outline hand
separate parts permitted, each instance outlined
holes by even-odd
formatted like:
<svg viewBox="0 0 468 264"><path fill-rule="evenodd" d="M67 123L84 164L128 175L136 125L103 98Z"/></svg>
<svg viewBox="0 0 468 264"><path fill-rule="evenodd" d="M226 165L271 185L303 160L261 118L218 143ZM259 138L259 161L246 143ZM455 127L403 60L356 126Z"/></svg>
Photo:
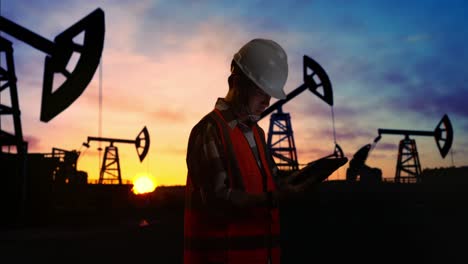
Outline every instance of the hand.
<svg viewBox="0 0 468 264"><path fill-rule="evenodd" d="M301 170L297 170L284 177L282 181L284 186L285 185L293 185L295 190L298 192L308 192L310 191L320 183L321 182L316 179L321 178L319 175L309 176L304 175L305 172ZM316 172L319 173L321 172ZM318 177L313 177L316 176Z"/></svg>
<svg viewBox="0 0 468 264"><path fill-rule="evenodd" d="M273 191L273 199L277 205L282 203L286 203L293 202L299 199L304 195L304 191L296 186L285 182L284 181L274 193Z"/></svg>
<svg viewBox="0 0 468 264"><path fill-rule="evenodd" d="M298 178L296 177L300 177L301 171L295 171L285 176L284 175L280 182L280 185L277 191L273 195L274 200L278 203L283 203L296 202L303 199L306 195L312 191L321 182L317 182L315 178L311 177L297 184L292 183Z"/></svg>
<svg viewBox="0 0 468 264"><path fill-rule="evenodd" d="M309 177L311 178L307 179L300 183L295 185L295 186L299 191L304 193L309 192L311 191L321 183L320 181L317 181L317 179L313 177Z"/></svg>

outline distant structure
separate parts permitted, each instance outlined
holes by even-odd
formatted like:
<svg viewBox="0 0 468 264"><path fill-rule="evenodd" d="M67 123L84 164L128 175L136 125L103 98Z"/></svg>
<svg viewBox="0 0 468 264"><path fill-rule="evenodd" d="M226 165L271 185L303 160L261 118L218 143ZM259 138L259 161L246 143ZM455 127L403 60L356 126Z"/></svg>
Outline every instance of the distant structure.
<svg viewBox="0 0 468 264"><path fill-rule="evenodd" d="M462 186L467 187L468 185L468 166L463 166L461 167L449 167L431 168L427 168L423 170L421 176L422 182L439 184L444 183L444 184L449 183L457 185L462 188Z"/></svg>
<svg viewBox="0 0 468 264"><path fill-rule="evenodd" d="M89 148L91 146L88 144L92 141L109 142L111 144L105 148L105 152L100 171L99 184L106 184L104 183L112 184L116 183L120 185L122 184L122 179L121 175L120 162L117 146L114 146L114 143L127 143L135 145L140 162L145 158L148 152L150 144L150 140L148 131L146 125L137 136L134 140L120 139L114 138L92 137L88 137L87 142L83 143L84 146Z"/></svg>
<svg viewBox="0 0 468 264"><path fill-rule="evenodd" d="M53 173L53 180L55 184L63 184L80 185L87 184L88 174L84 171L77 171L77 162L81 152L74 150L66 150L54 147L49 157L54 158L58 161Z"/></svg>
<svg viewBox="0 0 468 264"><path fill-rule="evenodd" d="M303 58L303 75L304 83L287 95L285 99L279 100L265 110L261 115L261 119L276 110L276 113L271 114L267 143L273 157L278 159L277 165L280 170L285 171L299 170L299 166L296 147L291 122L290 114L282 111L282 106L307 89L331 106L333 106L333 97L332 86L328 76L324 69L316 61L309 57L304 55ZM335 144L340 151L342 149L337 145L335 139ZM285 142L285 146L280 145Z"/></svg>
<svg viewBox="0 0 468 264"><path fill-rule="evenodd" d="M353 156L353 157L349 163L349 166L346 172L346 180L350 182L354 182L359 180L360 182L367 183L374 183L382 181L382 173L381 169L377 168L373 168L366 165L365 163L369 154L369 153L372 148L372 144L366 144L357 151Z"/></svg>
<svg viewBox="0 0 468 264"><path fill-rule="evenodd" d="M385 134L398 135L402 135L405 137L399 142L399 147L396 167L395 182L399 183L410 182L421 182L421 166L415 140L410 138L409 136L434 136L438 148L442 158L445 158L451 147L453 140L453 129L448 115L445 114L437 126L434 131L405 130L395 129L378 129L378 136L374 139L374 143L376 143L381 139L381 135Z"/></svg>

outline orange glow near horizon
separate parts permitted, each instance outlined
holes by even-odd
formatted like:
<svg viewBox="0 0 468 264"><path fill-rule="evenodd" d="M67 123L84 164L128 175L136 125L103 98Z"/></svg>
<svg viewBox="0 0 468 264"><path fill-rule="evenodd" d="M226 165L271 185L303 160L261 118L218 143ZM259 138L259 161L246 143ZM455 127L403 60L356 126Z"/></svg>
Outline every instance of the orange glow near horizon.
<svg viewBox="0 0 468 264"><path fill-rule="evenodd" d="M133 181L133 186L132 190L134 194L141 194L153 192L157 186L157 185L153 177L146 175L142 174L137 176L133 178L132 183Z"/></svg>

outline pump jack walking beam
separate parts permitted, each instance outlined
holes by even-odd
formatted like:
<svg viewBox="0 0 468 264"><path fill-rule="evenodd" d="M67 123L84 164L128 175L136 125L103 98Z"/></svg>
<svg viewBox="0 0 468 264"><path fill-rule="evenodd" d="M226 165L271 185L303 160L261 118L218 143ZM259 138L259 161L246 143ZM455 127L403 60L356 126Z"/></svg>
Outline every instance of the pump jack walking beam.
<svg viewBox="0 0 468 264"><path fill-rule="evenodd" d="M45 59L44 76L40 120L44 122L48 122L72 104L82 93L90 82L99 64L103 48L105 31L104 14L103 10L98 8L94 11L60 34L55 37L53 42L1 16L0 17L0 32L4 32L18 39L47 54ZM69 72L66 67L69 62L71 57L74 52L80 53L80 57L73 71ZM61 86L53 91L53 81L55 73L61 73L66 79ZM84 32L83 44L74 43L73 39Z"/></svg>
<svg viewBox="0 0 468 264"><path fill-rule="evenodd" d="M378 136L374 139L374 143L378 142L381 138L382 133L383 134L399 135L403 135L408 138L410 135L419 136L434 136L438 149L443 159L447 155L450 149L453 142L453 130L451 122L447 114L445 114L440 121L434 130L434 131L407 130L395 129L378 129Z"/></svg>

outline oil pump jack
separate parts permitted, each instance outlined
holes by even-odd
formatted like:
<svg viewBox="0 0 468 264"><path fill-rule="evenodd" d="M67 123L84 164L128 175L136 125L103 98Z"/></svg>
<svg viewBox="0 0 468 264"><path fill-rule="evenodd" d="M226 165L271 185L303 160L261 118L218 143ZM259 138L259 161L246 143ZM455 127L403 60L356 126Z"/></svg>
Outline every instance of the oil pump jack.
<svg viewBox="0 0 468 264"><path fill-rule="evenodd" d="M362 147L354 154L352 158L349 162L349 166L346 171L346 181L351 182L356 182L359 176L359 181L363 183L374 183L382 181L382 173L381 169L377 168L373 168L365 164L370 152L375 146L376 142L372 144L367 144Z"/></svg>
<svg viewBox="0 0 468 264"><path fill-rule="evenodd" d="M303 77L304 83L288 94L286 98L277 101L262 112L260 119L266 116L276 110L276 112L271 115L268 135L267 144L271 152L272 156L280 160L277 164L278 168L283 171L294 170L298 170L299 166L291 122L290 114L282 111L282 106L300 94L307 89L324 101L329 105L333 107L333 95L331 82L325 70L315 60L305 55L303 57ZM335 141L335 148L333 153L323 158L332 157L345 157L341 148ZM278 146L283 141L288 142L286 147Z"/></svg>
<svg viewBox="0 0 468 264"><path fill-rule="evenodd" d="M41 122L49 122L73 103L83 92L91 81L100 61L103 49L105 28L103 9L98 8L55 37L53 41L45 38L11 21L4 17L0 16L0 31L45 53L41 108L40 117ZM3 176L7 174L12 186L4 196L9 199L17 200L22 216L30 188L39 186L34 181L40 179L43 173L47 175L53 171L55 164L49 164L43 156L28 154L28 143L24 141L21 123L13 50L13 43L2 35L0 39L0 57L5 58L6 66L0 65L0 93L9 91L9 104L0 103L0 117L12 117L12 129L5 129L0 121L0 168ZM72 70L70 63L73 54L80 56ZM58 75L62 75L64 81L59 85L54 85L54 80ZM28 176L29 171L33 171L31 167L40 167L41 171L34 170L34 178ZM10 151L10 147L15 147L16 153ZM78 36L82 36L82 41L78 40ZM4 148L8 148L8 152L4 152Z"/></svg>
<svg viewBox="0 0 468 264"><path fill-rule="evenodd" d="M81 95L91 80L99 64L103 48L105 27L104 22L104 12L98 8L63 32L55 37L53 42L5 18L0 15L0 32L4 32L19 40L20 40L45 53L44 75L40 118L41 122L48 122L67 108ZM27 144L23 139L23 135L20 118L20 113L14 64L12 43L0 35L0 53L5 53L6 63L6 68L0 67L0 82L5 82L0 85L0 92L9 88L11 106L0 104L0 115L9 115L13 117L14 134L0 129L0 148L7 146L15 146L18 154L23 155L27 153ZM80 53L80 57L71 73L67 67L74 52ZM54 91L54 78L56 73L62 74L66 80ZM75 43L74 38L83 33L83 43Z"/></svg>
<svg viewBox="0 0 468 264"><path fill-rule="evenodd" d="M409 136L433 136L435 140L440 153L443 159L447 155L451 147L453 140L453 129L449 118L446 113L436 127L434 131L408 130L394 129L386 129L378 128L378 136L374 139L374 143L378 142L383 134L398 135L402 135L405 137L399 142L399 147L396 167L395 182L421 182L421 166L415 140L410 138Z"/></svg>
<svg viewBox="0 0 468 264"><path fill-rule="evenodd" d="M98 183L101 184L108 183L112 184L116 182L120 185L122 184L122 180L121 173L119 155L117 146L114 146L114 143L123 143L134 144L139 158L141 163L146 156L148 152L150 144L150 139L148 131L146 125L137 136L134 140L120 139L114 138L92 137L88 137L87 142L83 143L84 146L89 148L90 147L89 143L92 141L109 142L111 145L105 147L105 152L100 171L100 175Z"/></svg>

